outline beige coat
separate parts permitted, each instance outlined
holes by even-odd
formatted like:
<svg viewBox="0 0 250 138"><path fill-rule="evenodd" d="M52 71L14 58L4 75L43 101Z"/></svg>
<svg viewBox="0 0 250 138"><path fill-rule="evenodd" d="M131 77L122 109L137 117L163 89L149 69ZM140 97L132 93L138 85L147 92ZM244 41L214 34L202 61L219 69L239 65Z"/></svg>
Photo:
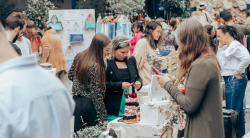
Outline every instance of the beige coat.
<svg viewBox="0 0 250 138"><path fill-rule="evenodd" d="M51 30L46 31L42 39L43 51L43 61L41 62L45 63L48 62L52 64L53 68L55 68L57 69L56 73L57 73L61 71L66 71L67 73L67 68L65 56L62 47L62 45L60 37L59 37L54 29L49 29Z"/></svg>
<svg viewBox="0 0 250 138"><path fill-rule="evenodd" d="M147 60L146 55L146 51L148 51L150 55L151 56L156 54L155 50L150 46L148 40L145 38L143 38L138 41L134 49L134 51L133 55L136 59L138 68L139 74L143 82L143 85L147 85L151 83L151 79L152 75L150 72L152 68L148 63Z"/></svg>

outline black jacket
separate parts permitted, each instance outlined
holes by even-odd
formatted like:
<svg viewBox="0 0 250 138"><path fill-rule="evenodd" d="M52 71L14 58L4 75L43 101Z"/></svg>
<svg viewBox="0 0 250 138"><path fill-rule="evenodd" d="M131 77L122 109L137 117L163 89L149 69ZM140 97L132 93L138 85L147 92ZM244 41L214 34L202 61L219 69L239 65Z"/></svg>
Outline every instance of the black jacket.
<svg viewBox="0 0 250 138"><path fill-rule="evenodd" d="M115 62L115 59L110 59L112 60L107 60L108 64L106 71L106 93L104 101L107 112L108 115L112 115L117 116L119 115L120 106L123 93L122 84L122 80L121 75ZM137 81L141 82L141 86L143 86L142 79L140 78L136 63L136 59L132 56L130 58L126 59L127 68L128 68L130 74L131 80L131 82L135 82ZM134 92L135 92L134 88L133 91ZM138 90L139 91L141 88Z"/></svg>

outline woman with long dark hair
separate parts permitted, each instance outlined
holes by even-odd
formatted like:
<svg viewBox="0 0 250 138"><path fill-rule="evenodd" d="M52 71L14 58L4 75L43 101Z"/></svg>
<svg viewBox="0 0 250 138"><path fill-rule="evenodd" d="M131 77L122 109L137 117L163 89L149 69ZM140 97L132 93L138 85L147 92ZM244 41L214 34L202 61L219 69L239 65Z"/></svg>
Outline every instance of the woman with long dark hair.
<svg viewBox="0 0 250 138"><path fill-rule="evenodd" d="M243 108L243 99L245 95L245 91L247 86L247 82L248 80L246 75L245 74L245 69L250 63L250 56L248 51L241 43L241 39L239 34L238 33L236 28L232 26L223 25L218 28L217 33L217 37L220 42L220 43L217 55L219 61L222 69L221 74L221 76L223 76L225 83L226 108L236 110L239 114L240 120L239 118L240 124L240 133L239 137L240 137L244 136L245 132L245 120Z"/></svg>
<svg viewBox="0 0 250 138"><path fill-rule="evenodd" d="M107 121L107 112L104 103L106 78L105 75L105 70L104 59L108 54L110 50L111 45L111 41L109 37L102 33L97 33L94 37L88 49L85 50L76 55L73 63L69 72L68 77L73 83L72 89L73 97L76 103L75 114L74 112L75 119L74 128L74 132L76 132L82 128L83 128L83 123L81 117L83 118L84 123L87 123L87 126L95 126L99 118L101 122Z"/></svg>
<svg viewBox="0 0 250 138"><path fill-rule="evenodd" d="M176 38L179 43L179 47L180 55L179 53L180 65L179 72L177 77L176 86L174 85L174 81L173 77L166 75L159 75L157 76L159 83L172 97L183 109L187 115L187 119L184 134L185 138L224 138L224 127L222 109L222 104L220 90L220 66L216 58L216 56L209 44L209 39L206 31L204 27L197 20L193 19L188 19L181 23L176 30ZM183 80L185 88L185 94L184 94L178 90L178 84L182 83Z"/></svg>
<svg viewBox="0 0 250 138"><path fill-rule="evenodd" d="M147 85L151 83L151 78L152 76L150 72L151 71L151 67L148 63L146 57L146 52L149 52L150 56L155 55L156 55L156 51L155 50L161 45L163 37L162 34L162 26L160 22L156 21L150 21L147 25L142 35L141 34L141 38L137 43L135 47L133 56L134 56L137 62L138 70L141 77L143 81L143 85Z"/></svg>
<svg viewBox="0 0 250 138"><path fill-rule="evenodd" d="M203 26L205 27L209 36L210 45L216 54L217 50L216 45L214 40L215 36L215 31L212 25L207 25Z"/></svg>

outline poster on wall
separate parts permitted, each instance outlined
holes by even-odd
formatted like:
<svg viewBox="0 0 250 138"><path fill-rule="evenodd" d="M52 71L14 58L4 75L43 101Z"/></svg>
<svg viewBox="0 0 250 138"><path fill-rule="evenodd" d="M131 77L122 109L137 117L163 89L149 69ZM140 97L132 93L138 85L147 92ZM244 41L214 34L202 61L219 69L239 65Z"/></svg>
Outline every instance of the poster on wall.
<svg viewBox="0 0 250 138"><path fill-rule="evenodd" d="M79 20L80 18L80 14L79 10L64 10L64 16L65 20L69 21L70 20Z"/></svg>

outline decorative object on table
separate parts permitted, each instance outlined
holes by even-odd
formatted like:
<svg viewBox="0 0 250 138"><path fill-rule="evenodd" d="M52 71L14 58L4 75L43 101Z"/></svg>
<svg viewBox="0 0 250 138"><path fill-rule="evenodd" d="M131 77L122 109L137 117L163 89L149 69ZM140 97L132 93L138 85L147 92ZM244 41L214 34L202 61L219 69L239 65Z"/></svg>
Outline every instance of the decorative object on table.
<svg viewBox="0 0 250 138"><path fill-rule="evenodd" d="M126 104L125 112L125 116L123 117L124 123L131 124L137 123L139 122L137 118L137 110L139 106L139 104L137 99L137 95L136 93L133 93L129 94L125 94L126 100L125 106Z"/></svg>
<svg viewBox="0 0 250 138"><path fill-rule="evenodd" d="M89 14L85 22L85 29L95 29L96 27L96 23L95 19L92 14Z"/></svg>
<svg viewBox="0 0 250 138"><path fill-rule="evenodd" d="M69 35L70 37L70 43L80 43L84 42L84 36L82 30L81 32L81 28L80 28L78 23L76 21L73 26Z"/></svg>
<svg viewBox="0 0 250 138"><path fill-rule="evenodd" d="M65 54L67 67L68 71L69 71L73 63L75 55L74 54L73 49L70 45L67 49L66 53Z"/></svg>
<svg viewBox="0 0 250 138"><path fill-rule="evenodd" d="M49 19L49 10L53 10L57 8L55 6L51 1L47 0L25 0L25 4L26 10L22 12L26 19L28 19L34 21L36 26L37 32L40 32L40 27L49 20L46 19Z"/></svg>
<svg viewBox="0 0 250 138"><path fill-rule="evenodd" d="M84 126L85 126L84 128L78 131L76 132L78 133L72 133L72 138L98 138L103 132L107 130L107 124L109 123L105 122L100 122L100 119L96 120L99 122L95 125L97 126L94 126L86 127L86 123L83 122ZM83 119L81 120L83 121Z"/></svg>
<svg viewBox="0 0 250 138"><path fill-rule="evenodd" d="M45 69L47 70L51 70L53 68L52 65L53 64L51 64L47 62L48 63L41 63L40 66Z"/></svg>
<svg viewBox="0 0 250 138"><path fill-rule="evenodd" d="M147 103L140 104L140 122L155 125L161 125L163 124L162 132L162 136L165 135L169 134L174 126L174 124L178 124L178 121L180 113L180 107L172 98L167 92L165 89L161 88L157 80L157 79L156 75L153 75L151 81L151 86L149 91L148 92L149 97L148 95L149 102Z"/></svg>
<svg viewBox="0 0 250 138"><path fill-rule="evenodd" d="M51 18L51 20L48 24L50 27L57 31L59 31L63 30L62 22L58 20L57 16L55 15L54 14Z"/></svg>

